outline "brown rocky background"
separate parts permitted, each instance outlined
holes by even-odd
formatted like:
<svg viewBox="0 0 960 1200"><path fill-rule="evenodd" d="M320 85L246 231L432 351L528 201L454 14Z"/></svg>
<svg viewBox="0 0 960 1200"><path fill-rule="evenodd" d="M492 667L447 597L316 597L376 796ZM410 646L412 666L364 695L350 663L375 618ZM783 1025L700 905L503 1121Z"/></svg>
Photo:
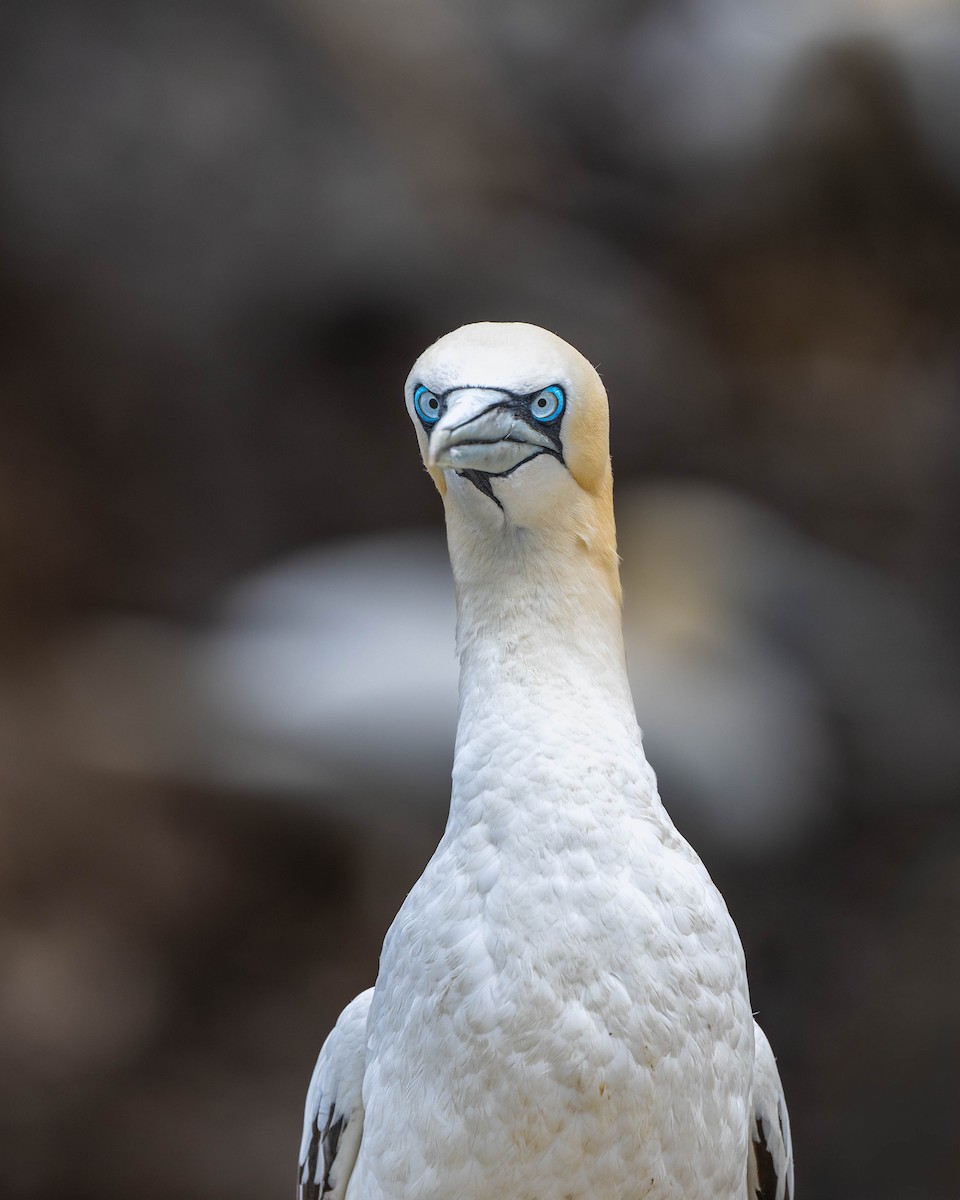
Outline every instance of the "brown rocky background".
<svg viewBox="0 0 960 1200"><path fill-rule="evenodd" d="M381 935L442 829L451 732L449 613L436 499L420 469L399 393L410 363L430 340L467 319L525 319L552 326L598 363L611 395L628 621L640 717L666 801L720 883L745 940L757 1010L777 1050L793 1117L800 1195L808 1200L954 1200L960 1163L960 674L956 640L960 577L960 11L951 3L714 0L308 3L304 0L9 0L0 10L0 1194L13 1200L260 1200L291 1195L304 1091L318 1046L345 1001L374 978Z"/></svg>

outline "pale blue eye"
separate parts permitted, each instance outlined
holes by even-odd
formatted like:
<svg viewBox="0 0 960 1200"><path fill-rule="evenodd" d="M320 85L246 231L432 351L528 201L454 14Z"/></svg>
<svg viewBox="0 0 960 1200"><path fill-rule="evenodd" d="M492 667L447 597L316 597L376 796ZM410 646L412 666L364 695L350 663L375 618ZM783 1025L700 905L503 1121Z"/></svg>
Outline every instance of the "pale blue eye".
<svg viewBox="0 0 960 1200"><path fill-rule="evenodd" d="M530 402L530 413L537 421L545 423L558 420L564 410L565 402L564 392L559 386L551 385L534 396Z"/></svg>
<svg viewBox="0 0 960 1200"><path fill-rule="evenodd" d="M441 403L438 397L431 392L424 385L420 385L416 388L413 399L414 406L418 416L425 424L432 425L438 420L441 414Z"/></svg>

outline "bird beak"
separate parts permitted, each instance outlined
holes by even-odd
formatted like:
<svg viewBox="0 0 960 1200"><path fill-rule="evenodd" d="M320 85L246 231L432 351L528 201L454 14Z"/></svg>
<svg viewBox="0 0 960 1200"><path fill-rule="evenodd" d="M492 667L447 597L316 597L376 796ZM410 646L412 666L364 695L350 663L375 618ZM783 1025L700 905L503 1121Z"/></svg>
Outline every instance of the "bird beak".
<svg viewBox="0 0 960 1200"><path fill-rule="evenodd" d="M508 394L492 389L475 388L458 391L449 395L447 410L430 432L427 453L427 466L443 469L474 470L494 474L503 474L544 450L552 450L553 444L546 434L531 426L516 414L516 401Z"/></svg>

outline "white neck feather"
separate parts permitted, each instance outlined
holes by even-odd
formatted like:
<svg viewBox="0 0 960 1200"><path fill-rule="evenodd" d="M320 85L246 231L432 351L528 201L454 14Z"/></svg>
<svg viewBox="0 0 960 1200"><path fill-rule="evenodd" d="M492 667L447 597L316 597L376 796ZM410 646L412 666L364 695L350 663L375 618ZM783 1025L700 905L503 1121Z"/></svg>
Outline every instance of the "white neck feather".
<svg viewBox="0 0 960 1200"><path fill-rule="evenodd" d="M467 822L481 818L478 808L491 789L477 786L479 768L517 798L531 787L540 787L552 760L579 760L603 777L606 762L636 767L628 792L656 796L643 752L625 667L620 600L611 585L610 564L568 531L552 537L503 522L493 536L488 529L481 538L451 505L447 511L449 543L458 599L458 650L461 664L459 716L451 819ZM529 746L541 746L543 754L530 756Z"/></svg>
<svg viewBox="0 0 960 1200"><path fill-rule="evenodd" d="M518 686L562 706L593 693L602 694L606 708L635 720L625 669L620 603L610 592L606 575L586 553L564 553L559 547L542 545L526 531L507 526L498 542L461 555L452 554L458 601L457 646L461 661L461 698L470 689L479 691L487 700L503 700L504 687Z"/></svg>

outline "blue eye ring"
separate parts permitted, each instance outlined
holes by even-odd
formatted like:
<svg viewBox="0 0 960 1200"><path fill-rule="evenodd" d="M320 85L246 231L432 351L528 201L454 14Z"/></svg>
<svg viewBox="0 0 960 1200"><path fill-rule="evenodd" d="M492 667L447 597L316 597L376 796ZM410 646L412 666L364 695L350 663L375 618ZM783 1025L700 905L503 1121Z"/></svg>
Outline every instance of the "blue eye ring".
<svg viewBox="0 0 960 1200"><path fill-rule="evenodd" d="M550 385L539 392L531 398L529 405L531 416L539 423L547 424L559 420L563 413L565 406L565 396L562 388L557 385Z"/></svg>
<svg viewBox="0 0 960 1200"><path fill-rule="evenodd" d="M418 416L425 425L432 425L436 423L442 412L441 402L438 397L423 385L418 385L414 392L413 401L414 407Z"/></svg>

